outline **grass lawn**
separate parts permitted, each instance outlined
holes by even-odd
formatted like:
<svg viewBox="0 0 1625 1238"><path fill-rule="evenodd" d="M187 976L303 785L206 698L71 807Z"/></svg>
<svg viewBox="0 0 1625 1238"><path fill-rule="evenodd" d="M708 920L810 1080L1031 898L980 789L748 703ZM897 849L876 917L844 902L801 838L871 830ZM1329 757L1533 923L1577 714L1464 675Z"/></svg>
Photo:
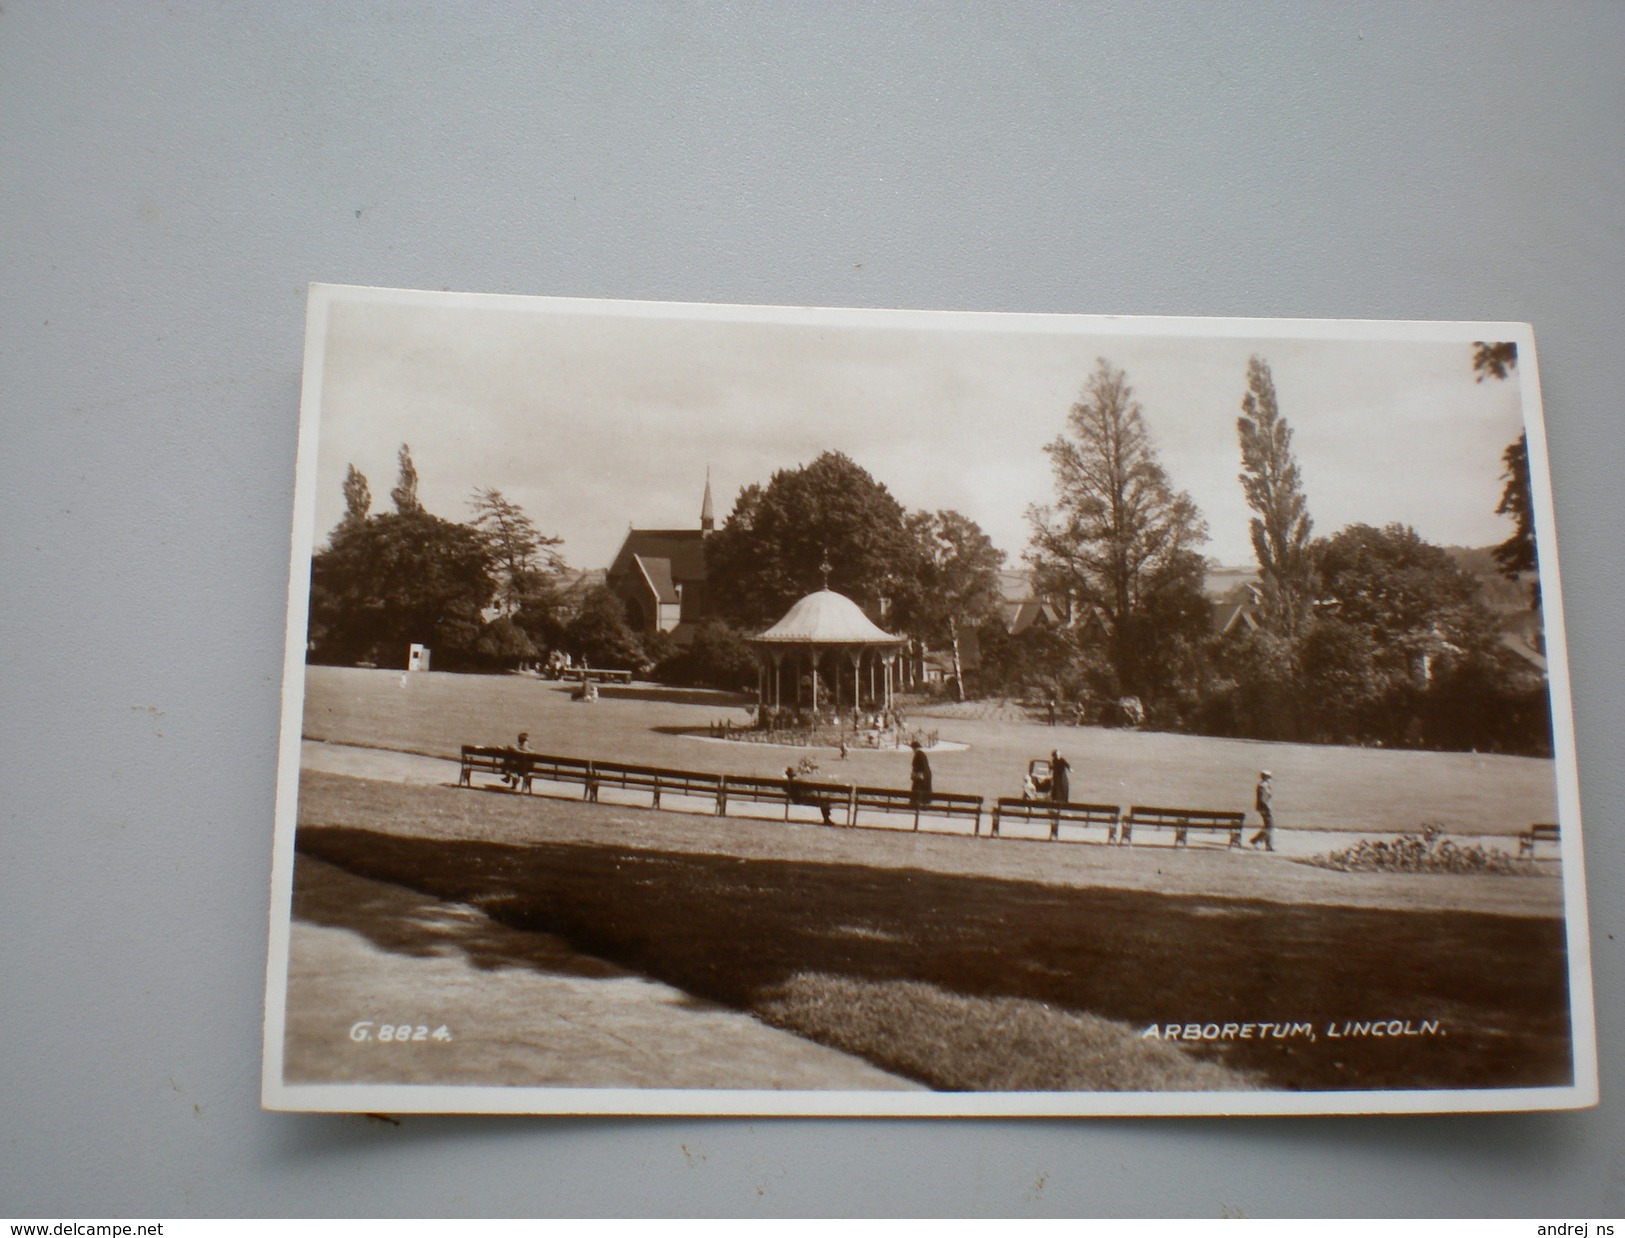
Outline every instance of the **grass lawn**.
<svg viewBox="0 0 1625 1238"><path fill-rule="evenodd" d="M701 831L707 846L681 849L625 827L626 809L312 775L301 798L299 850L356 874L478 908L507 928L555 935L579 949L943 1089L1262 1087L1311 1090L1542 1086L1571 1080L1562 918L1434 908L1373 908L1055 882L896 862L904 847L935 856L1039 855L1047 849L952 839L923 840L644 813L667 838ZM1308 1024L1314 1034L1212 1041L1190 1049L1140 1038L1150 1023ZM378 724L401 747L468 724L445 706L439 722L415 705ZM1436 1021L1440 1034L1409 1038L1329 1037L1326 1026L1373 1020ZM610 739L617 709L575 706L596 734L579 738L588 751ZM1077 847L1123 864L1164 864L1163 858ZM830 849L823 858L785 842L776 853L759 840L800 838ZM1178 864L1218 864L1245 857L1179 857ZM1363 882L1364 875L1315 874L1314 881ZM724 830L736 831L741 847L716 846ZM747 749L693 743L695 751L742 752ZM516 680L513 687L535 694L550 689ZM892 862L865 863L870 850ZM447 698L470 691L453 682Z"/></svg>
<svg viewBox="0 0 1625 1238"><path fill-rule="evenodd" d="M1404 834L1435 820L1456 833L1511 835L1538 821L1556 820L1554 766L1551 760L1493 755L1409 752L1285 744L1091 728L1049 727L1006 719L914 719L969 748L931 755L937 789L994 797L1018 794L1027 761L1058 746L1073 764L1073 797L1084 801L1249 810L1259 768L1274 772L1276 821L1282 829L1329 829ZM524 729L535 751L742 774L779 775L794 751L743 743L700 742L689 735L724 717L743 723L746 712L726 696L607 688L596 704L571 703L567 686L519 677L426 673L403 678L399 672L310 666L306 675L304 733L313 738L454 757L462 744L506 744ZM907 753L853 751L844 762L832 751L817 752L823 778L881 786L907 786Z"/></svg>

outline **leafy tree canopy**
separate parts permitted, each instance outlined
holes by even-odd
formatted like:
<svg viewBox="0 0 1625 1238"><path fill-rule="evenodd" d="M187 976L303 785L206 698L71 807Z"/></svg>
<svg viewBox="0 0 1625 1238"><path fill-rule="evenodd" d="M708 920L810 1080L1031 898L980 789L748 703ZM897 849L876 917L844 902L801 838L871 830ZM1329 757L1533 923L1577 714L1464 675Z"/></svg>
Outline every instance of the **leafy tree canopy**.
<svg viewBox="0 0 1625 1238"><path fill-rule="evenodd" d="M438 663L453 665L472 654L482 626L481 610L491 602L495 588L485 543L473 530L418 509L403 513L385 513L360 522L341 522L327 548L313 557L310 629L317 659L345 663L364 660L387 666L404 666L408 644L421 643L434 648Z"/></svg>
<svg viewBox="0 0 1625 1238"><path fill-rule="evenodd" d="M1367 525L1353 525L1315 544L1322 598L1342 622L1354 624L1395 645L1413 648L1436 639L1465 641L1481 626L1486 616L1478 600L1478 582L1444 549L1426 542L1410 527L1392 523L1381 530Z"/></svg>
<svg viewBox="0 0 1625 1238"><path fill-rule="evenodd" d="M795 601L824 584L823 564L829 564L828 585L876 614L889 605L906 612L916 593L922 565L920 544L907 527L904 510L887 489L846 455L828 451L800 469L778 471L766 485L745 486L723 526L707 540L708 594L725 617L739 627L760 629L778 620Z"/></svg>
<svg viewBox="0 0 1625 1238"><path fill-rule="evenodd" d="M921 572L906 613L898 617L916 637L947 647L953 657L955 692L963 700L964 676L961 649L961 633L997 615L1001 601L998 573L1005 557L975 522L955 511L945 510L934 513L918 512L908 518L908 529L917 541Z"/></svg>
<svg viewBox="0 0 1625 1238"><path fill-rule="evenodd" d="M575 658L595 667L640 670L647 660L646 652L637 635L628 624L623 603L611 590L599 584L585 593L577 610L564 627L562 642Z"/></svg>

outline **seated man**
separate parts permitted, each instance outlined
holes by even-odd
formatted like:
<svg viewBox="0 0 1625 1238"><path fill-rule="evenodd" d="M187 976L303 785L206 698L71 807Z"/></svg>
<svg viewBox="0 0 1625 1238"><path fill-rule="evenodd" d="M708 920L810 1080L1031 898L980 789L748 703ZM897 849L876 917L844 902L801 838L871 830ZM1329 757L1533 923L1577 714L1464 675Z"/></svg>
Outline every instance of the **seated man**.
<svg viewBox="0 0 1625 1238"><path fill-rule="evenodd" d="M528 752L528 732L519 732L514 747L509 750L512 755L504 759L504 769L502 780L504 784L516 789L529 790L529 772L527 763L520 754Z"/></svg>
<svg viewBox="0 0 1625 1238"><path fill-rule="evenodd" d="M821 813L822 824L829 826L833 825L829 800L817 794L800 779L795 767L786 767L785 776L790 802L794 804L817 807Z"/></svg>

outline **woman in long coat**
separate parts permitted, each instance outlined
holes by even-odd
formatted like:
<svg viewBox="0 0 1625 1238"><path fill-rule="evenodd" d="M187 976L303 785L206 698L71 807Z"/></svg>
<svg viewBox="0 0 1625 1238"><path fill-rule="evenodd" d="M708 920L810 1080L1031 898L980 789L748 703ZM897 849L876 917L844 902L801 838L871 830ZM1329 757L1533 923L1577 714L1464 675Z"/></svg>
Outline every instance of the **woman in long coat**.
<svg viewBox="0 0 1625 1238"><path fill-rule="evenodd" d="M927 804L932 796L932 774L928 758L920 743L916 739L911 745L913 752L911 771L911 801L917 807Z"/></svg>

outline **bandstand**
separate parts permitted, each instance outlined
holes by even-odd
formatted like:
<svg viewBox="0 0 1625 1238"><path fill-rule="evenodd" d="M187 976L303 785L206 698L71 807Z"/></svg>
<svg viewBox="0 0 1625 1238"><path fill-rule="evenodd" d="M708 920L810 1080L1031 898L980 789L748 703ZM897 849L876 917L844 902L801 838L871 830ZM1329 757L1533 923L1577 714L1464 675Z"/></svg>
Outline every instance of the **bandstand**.
<svg viewBox="0 0 1625 1238"><path fill-rule="evenodd" d="M809 718L815 727L820 718L840 718L853 712L892 711L897 661L906 640L876 626L851 599L826 587L797 601L778 623L749 639L759 665L760 725L773 726L784 717Z"/></svg>

